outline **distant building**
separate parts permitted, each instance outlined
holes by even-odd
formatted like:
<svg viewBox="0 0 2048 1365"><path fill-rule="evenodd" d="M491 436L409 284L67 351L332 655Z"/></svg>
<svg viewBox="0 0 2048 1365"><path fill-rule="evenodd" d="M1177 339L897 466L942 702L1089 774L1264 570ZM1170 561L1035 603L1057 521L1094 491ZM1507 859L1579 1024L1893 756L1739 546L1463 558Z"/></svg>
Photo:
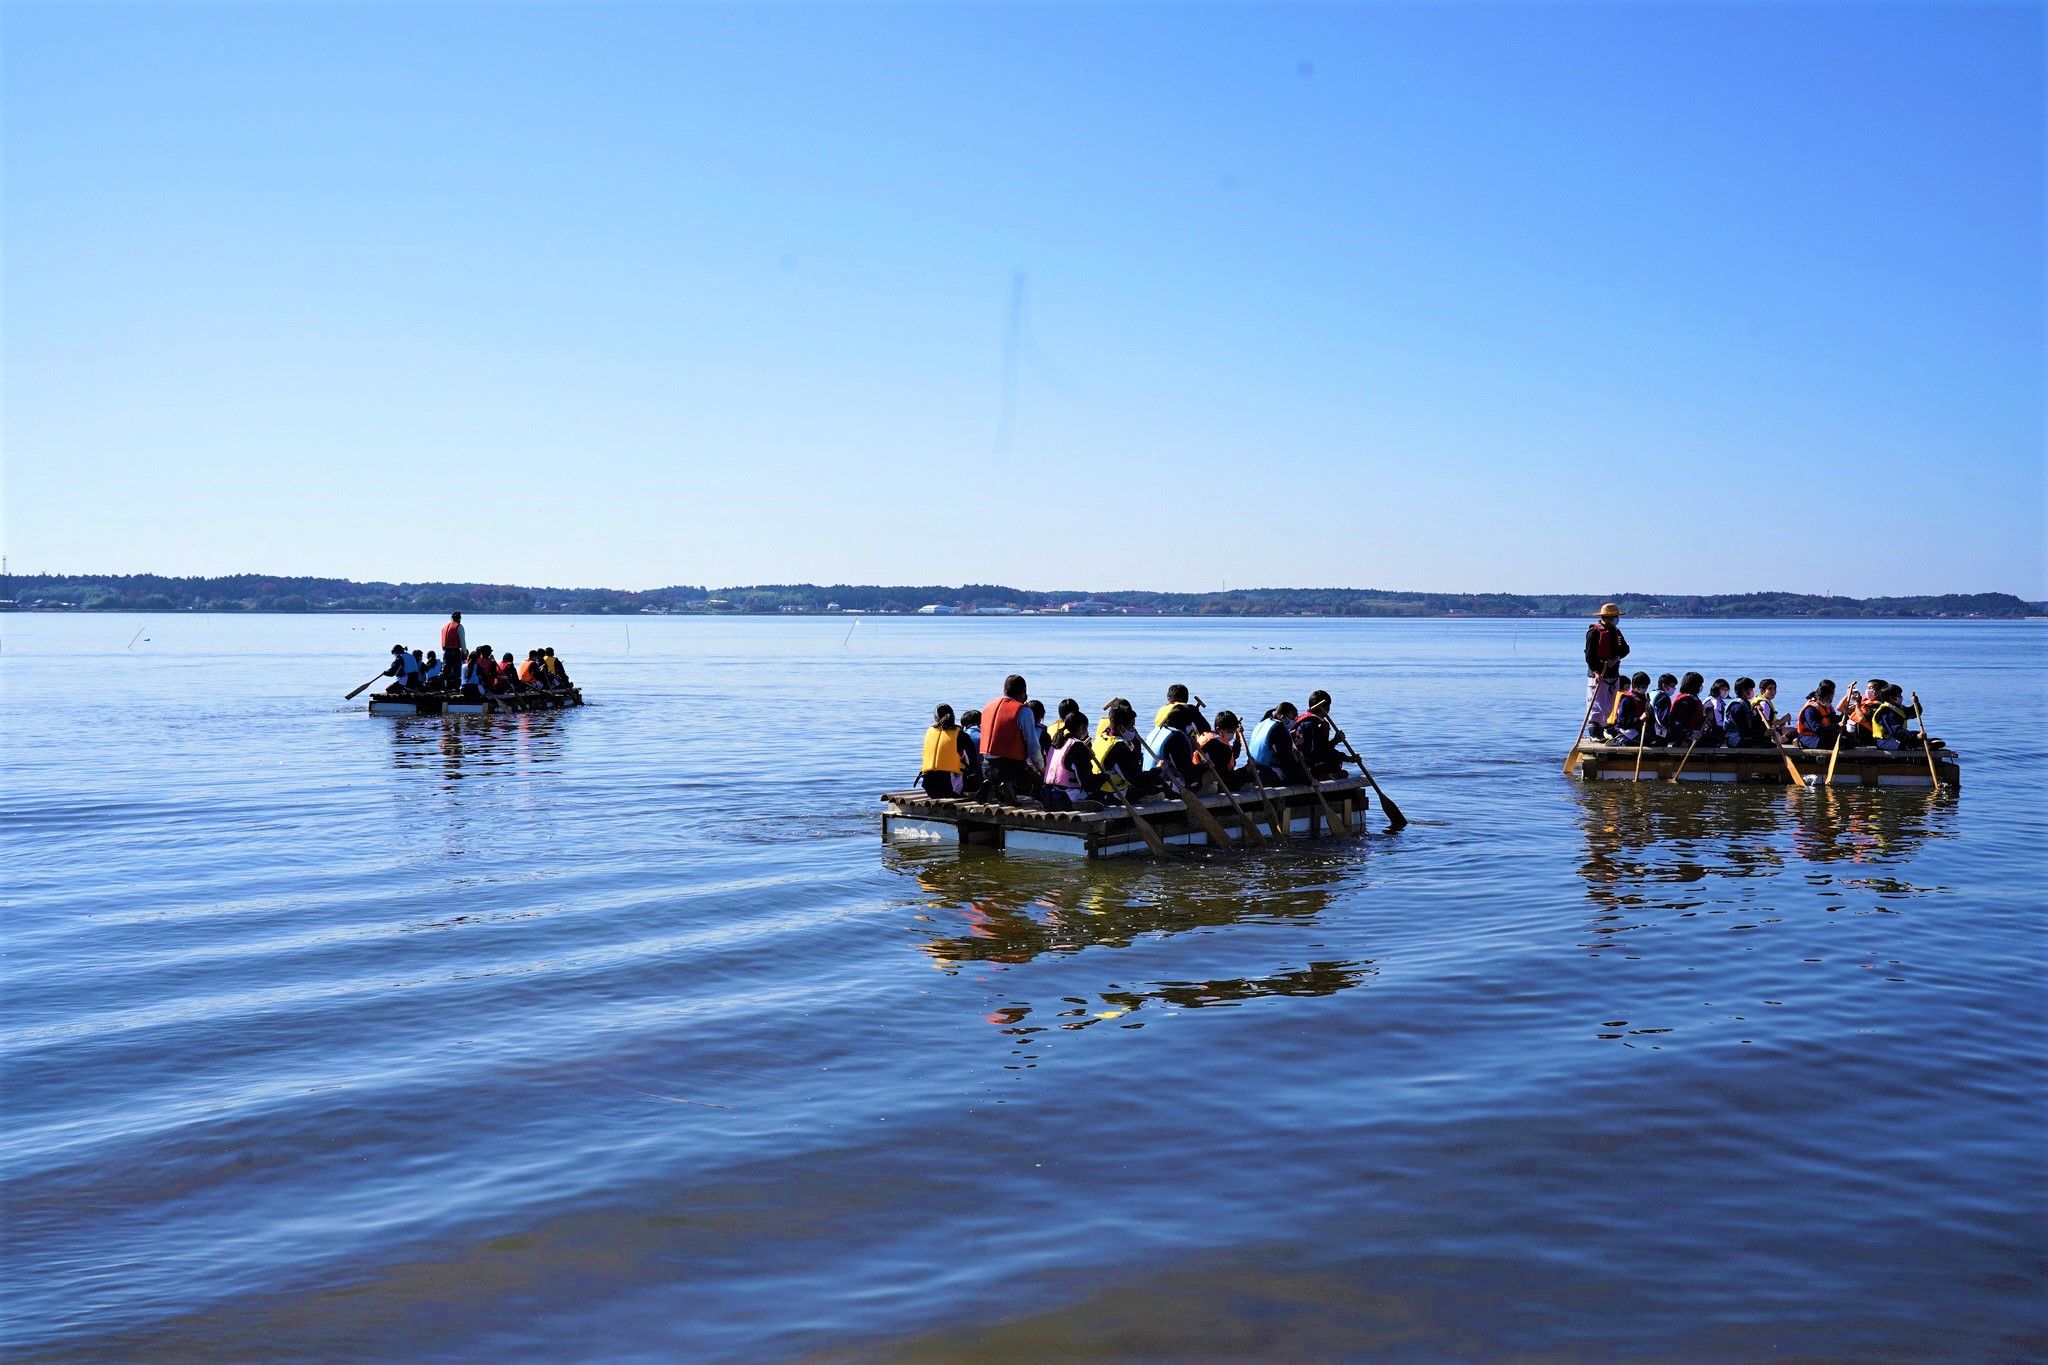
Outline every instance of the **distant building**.
<svg viewBox="0 0 2048 1365"><path fill-rule="evenodd" d="M826 603L824 610L828 612L836 612L841 610L840 604L834 602Z"/></svg>
<svg viewBox="0 0 2048 1365"><path fill-rule="evenodd" d="M1002 606L985 606L976 608L973 614L982 615L1015 615L1020 614L1017 608Z"/></svg>
<svg viewBox="0 0 2048 1365"><path fill-rule="evenodd" d="M917 609L917 614L932 615L946 615L957 614L958 609L953 606L934 604L923 606Z"/></svg>
<svg viewBox="0 0 2048 1365"><path fill-rule="evenodd" d="M1116 609L1112 604L1091 600L1066 602L1057 609L1062 613L1088 615L1113 613Z"/></svg>

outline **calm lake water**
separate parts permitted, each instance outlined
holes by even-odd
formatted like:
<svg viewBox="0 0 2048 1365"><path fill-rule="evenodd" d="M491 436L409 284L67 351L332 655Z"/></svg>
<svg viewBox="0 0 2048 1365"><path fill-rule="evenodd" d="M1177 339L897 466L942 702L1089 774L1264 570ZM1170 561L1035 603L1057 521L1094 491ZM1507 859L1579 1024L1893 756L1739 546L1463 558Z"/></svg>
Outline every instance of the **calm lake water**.
<svg viewBox="0 0 2048 1365"><path fill-rule="evenodd" d="M1875 672L1916 689L1965 765L1960 794L1581 785L1558 772L1584 704L1576 622L494 618L471 621L473 639L516 650L554 644L593 703L575 712L491 720L375 719L342 698L394 644L432 641L428 618L20 615L3 618L5 933L0 965L5 1348L12 1358L1029 1359L1090 1357L2037 1358L2048 1352L2048 997L2042 978L2048 632L2038 623L1630 623L1636 666L1778 676L1788 695ZM1162 865L884 849L875 794L909 781L932 702L980 706L1014 668L1047 700L1155 699L1182 680L1215 706L1254 712L1320 685L1413 824L1352 843Z"/></svg>

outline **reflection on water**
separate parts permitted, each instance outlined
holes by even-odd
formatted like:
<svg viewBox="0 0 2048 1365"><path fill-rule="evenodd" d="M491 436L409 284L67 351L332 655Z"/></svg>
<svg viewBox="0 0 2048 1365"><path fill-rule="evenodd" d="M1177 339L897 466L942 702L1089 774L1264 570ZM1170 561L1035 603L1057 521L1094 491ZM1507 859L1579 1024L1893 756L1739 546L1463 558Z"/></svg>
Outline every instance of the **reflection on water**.
<svg viewBox="0 0 2048 1365"><path fill-rule="evenodd" d="M1159 865L1136 860L1066 865L978 850L910 851L891 848L882 855L894 866L915 876L923 897L924 949L935 967L950 974L1023 965L1039 958L1078 955L1089 949L1124 949L1146 937L1164 937L1250 925L1311 925L1328 909L1338 888L1359 886L1365 867L1361 855L1339 851ZM1359 985L1377 973L1373 961L1324 959L1280 965L1267 972L1202 979L1129 980L1128 965L1111 956L1102 960L1103 983L1086 995L1073 994L1070 974L1055 1000L1012 999L982 1017L1018 1040L1052 1029L1077 1030L1108 1023L1131 1029L1143 1027L1141 1012L1238 1006L1261 998L1326 996Z"/></svg>
<svg viewBox="0 0 2048 1365"><path fill-rule="evenodd" d="M570 709L482 716L388 717L390 727L392 762L395 769L439 772L445 784L459 782L465 775L480 776L498 769L557 773L566 767L565 740L570 732L567 728L582 717Z"/></svg>
<svg viewBox="0 0 2048 1365"><path fill-rule="evenodd" d="M1805 954L1823 931L1812 922L1815 916L1857 918L1902 913L1893 902L1943 893L1948 887L1918 884L1903 873L1927 841L1950 838L1955 806L1930 792L1865 789L1727 789L1699 791L1633 784L1586 784L1578 792L1578 818L1584 849L1579 868L1590 913L1579 946L1588 956L1632 964L1658 959L1666 970L1713 974L1731 939L1742 935L1741 953L1768 952L1781 926ZM1645 1024L1638 1010L1610 1008L1595 1037L1616 1040L1673 1034L1674 1023ZM1828 955L1800 955L1800 965L1825 965ZM1889 959L1857 965L1869 970L1902 965ZM1746 1013L1722 1013L1722 1022L1748 1023ZM1784 1001L1760 997L1754 1004L1777 1009Z"/></svg>

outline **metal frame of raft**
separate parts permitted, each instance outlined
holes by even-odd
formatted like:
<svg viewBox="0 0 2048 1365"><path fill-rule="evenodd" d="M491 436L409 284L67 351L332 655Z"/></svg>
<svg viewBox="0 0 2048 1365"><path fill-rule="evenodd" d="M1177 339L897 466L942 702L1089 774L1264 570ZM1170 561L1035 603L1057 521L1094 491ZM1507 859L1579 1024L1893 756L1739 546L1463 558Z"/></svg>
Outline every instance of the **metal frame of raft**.
<svg viewBox="0 0 2048 1365"><path fill-rule="evenodd" d="M368 704L369 713L375 715L480 715L547 710L584 705L580 688L572 688L556 691L536 691L481 698L467 698L457 694L372 694Z"/></svg>
<svg viewBox="0 0 2048 1365"><path fill-rule="evenodd" d="M1124 807L1113 802L1100 812L1058 812L990 804L963 798L933 798L918 790L883 793L882 835L884 842L914 845L953 844L1096 858L1148 853L1148 848ZM1197 846L1211 842L1179 797L1154 797L1136 807L1168 846ZM1265 787L1295 837L1318 838L1331 832L1310 786ZM1368 786L1363 778L1349 775L1320 784L1322 796L1350 835L1364 832ZM1227 796L1219 792L1197 797L1236 844L1241 823ZM1236 793L1248 819L1262 833L1273 833L1256 788Z"/></svg>
<svg viewBox="0 0 2048 1365"><path fill-rule="evenodd" d="M1832 750L1791 748L1694 749L1677 778L1684 782L1728 782L1789 785L1784 760L1788 755L1810 787L1826 781ZM1926 754L1917 749L1895 752L1861 747L1842 749L1836 759L1832 786L1932 787ZM1584 742L1578 750L1578 776L1584 781L1636 779L1638 751L1636 746ZM1679 767L1686 751L1681 747L1646 746L1641 751L1640 781L1668 781ZM1943 787L1952 789L1961 786L1959 756L1943 748L1933 753Z"/></svg>

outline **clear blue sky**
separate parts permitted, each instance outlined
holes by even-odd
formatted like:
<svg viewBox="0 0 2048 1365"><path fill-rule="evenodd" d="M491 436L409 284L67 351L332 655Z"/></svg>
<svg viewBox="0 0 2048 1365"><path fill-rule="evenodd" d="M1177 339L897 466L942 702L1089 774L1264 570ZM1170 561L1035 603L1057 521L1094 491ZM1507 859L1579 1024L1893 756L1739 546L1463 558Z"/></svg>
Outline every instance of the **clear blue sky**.
<svg viewBox="0 0 2048 1365"><path fill-rule="evenodd" d="M2038 5L794 6L8 3L5 15L5 544L15 570L298 573L632 587L774 581L1001 582L1028 587L1352 586L1456 590L2048 592L2044 558L2043 8Z"/></svg>

